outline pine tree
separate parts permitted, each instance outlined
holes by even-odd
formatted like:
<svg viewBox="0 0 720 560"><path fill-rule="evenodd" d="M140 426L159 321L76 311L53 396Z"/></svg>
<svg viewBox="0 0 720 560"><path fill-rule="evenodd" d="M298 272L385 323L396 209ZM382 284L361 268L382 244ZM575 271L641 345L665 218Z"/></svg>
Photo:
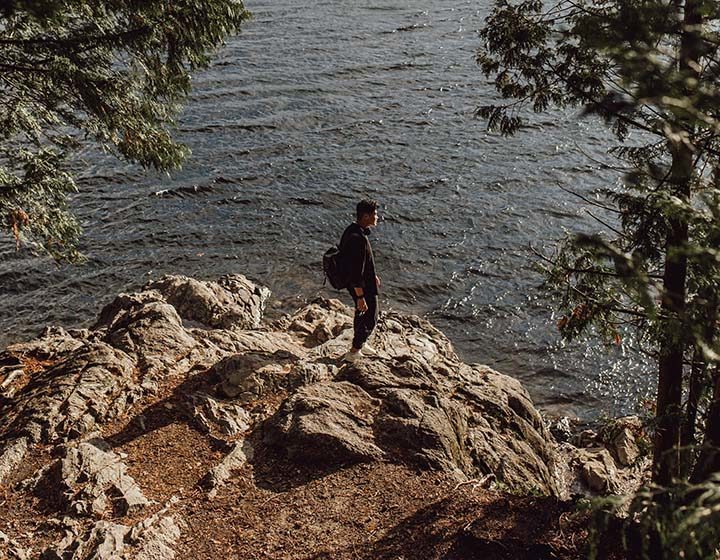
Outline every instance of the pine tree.
<svg viewBox="0 0 720 560"><path fill-rule="evenodd" d="M602 117L612 128L620 144L611 149L630 169L621 185L603 188L602 211L615 216L602 234L569 236L548 259L547 275L552 284L563 291L563 317L557 326L570 339L593 326L610 339L619 340L625 328L634 327L640 339L652 348L658 365L653 481L663 485L687 477L696 455L684 451L695 444L699 418L706 418L705 451L695 470L695 479L706 479L712 469L719 468L718 360L720 351L717 331L720 279L720 61L718 57L720 10L717 1L687 0L683 3L654 0L561 0L555 3L528 0L513 4L498 0L481 33L485 47L477 54L480 67L494 82L505 103L482 107L477 112L493 128L510 135L520 129L524 107L543 112L550 106L583 108L584 113ZM716 400L709 408L702 405L709 397ZM707 394L714 378L715 396Z"/></svg>
<svg viewBox="0 0 720 560"><path fill-rule="evenodd" d="M24 243L55 258L73 260L79 257L77 246L80 229L67 204L67 196L78 188L69 167L74 154L88 143L144 167L167 170L179 167L189 151L170 137L181 103L191 90L191 72L207 66L212 52L250 16L239 0L0 0L0 213L0 231L13 236L18 245Z"/></svg>

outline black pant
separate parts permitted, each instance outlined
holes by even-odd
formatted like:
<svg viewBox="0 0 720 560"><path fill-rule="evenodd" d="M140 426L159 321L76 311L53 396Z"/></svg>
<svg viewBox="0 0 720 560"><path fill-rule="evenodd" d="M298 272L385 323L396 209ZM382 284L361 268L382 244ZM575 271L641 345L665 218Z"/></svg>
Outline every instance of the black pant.
<svg viewBox="0 0 720 560"><path fill-rule="evenodd" d="M349 290L354 302L355 306L354 323L353 321L354 333L352 347L359 350L367 340L374 329L378 319L378 315L377 294L365 294L365 301L367 305L367 311L360 313L357 308L357 300L359 299L352 289Z"/></svg>

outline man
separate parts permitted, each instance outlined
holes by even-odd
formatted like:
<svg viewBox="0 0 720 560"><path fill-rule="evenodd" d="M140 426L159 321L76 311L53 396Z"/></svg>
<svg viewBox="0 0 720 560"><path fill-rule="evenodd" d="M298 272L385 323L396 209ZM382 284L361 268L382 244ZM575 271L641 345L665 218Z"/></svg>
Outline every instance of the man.
<svg viewBox="0 0 720 560"><path fill-rule="evenodd" d="M378 308L377 302L380 279L376 274L373 254L368 237L371 228L377 225L378 215L377 211L378 205L377 201L364 199L357 204L356 213L356 221L348 226L342 236L339 246L349 278L349 291L355 305L354 324L354 335L351 349L343 356L345 361L353 362L359 359L362 355L375 354L375 350L365 343L377 324Z"/></svg>

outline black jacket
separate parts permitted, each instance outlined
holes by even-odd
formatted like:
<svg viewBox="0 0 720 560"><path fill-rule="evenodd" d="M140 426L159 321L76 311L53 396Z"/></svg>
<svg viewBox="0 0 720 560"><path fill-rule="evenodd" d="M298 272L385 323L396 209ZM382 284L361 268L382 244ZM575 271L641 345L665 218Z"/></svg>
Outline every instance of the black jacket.
<svg viewBox="0 0 720 560"><path fill-rule="evenodd" d="M365 229L356 223L352 223L345 230L342 236L339 247L345 269L348 273L350 290L354 292L354 287L361 287L366 294L377 294L376 275L373 252L368 237L369 229Z"/></svg>

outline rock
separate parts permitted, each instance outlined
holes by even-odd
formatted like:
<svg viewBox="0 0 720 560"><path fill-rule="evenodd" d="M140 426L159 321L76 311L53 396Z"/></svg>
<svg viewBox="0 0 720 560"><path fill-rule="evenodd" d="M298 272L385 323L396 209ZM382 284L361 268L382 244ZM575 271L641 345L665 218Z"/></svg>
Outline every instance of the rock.
<svg viewBox="0 0 720 560"><path fill-rule="evenodd" d="M228 397L236 399L239 403L246 403L260 398L267 393L274 391L282 386L282 381L290 371L292 362L297 360L297 356L281 351L277 351L271 354L256 352L250 352L231 356L216 364L214 371L220 380L220 390Z"/></svg>
<svg viewBox="0 0 720 560"><path fill-rule="evenodd" d="M304 355L304 351L289 334L281 332L255 331L241 331L243 332L220 330L193 332L196 336L201 337L215 345L226 354L241 354L252 352L271 354L278 352L282 352L299 357Z"/></svg>
<svg viewBox="0 0 720 560"><path fill-rule="evenodd" d="M215 445L246 438L255 445L274 447L305 468L314 466L319 472L360 461L393 461L421 469L442 470L459 479L495 480L515 489L558 494L556 443L519 382L483 366L463 364L444 335L423 318L383 312L372 341L379 355L348 366L340 361L352 338L352 311L337 300L317 300L271 325L259 326L267 292L237 275L215 283L168 276L133 294L121 294L102 311L95 327L87 332L53 334L52 343L37 344L32 351L52 353L63 360L38 363L30 376L20 354L0 362L3 372L14 377L15 394L0 401L0 476L15 469L26 447L38 443L55 445L51 462L36 476L35 487L75 516L77 522L62 521L69 532L46 556L66 559L170 557L180 523L166 512L147 524L129 527L107 522L110 516L137 511L147 503L119 456L102 441L86 439L95 429L111 435L117 446L136 439L125 451L157 453L158 441L189 446L199 434L166 428L169 422L191 421L209 434ZM213 496L251 457L249 444L238 441L223 461L209 472L203 482ZM167 475L162 460L147 461L154 480ZM253 462L273 456L260 449ZM45 448L32 458L46 459ZM589 479L600 469L587 468ZM226 397L217 398L213 384ZM190 472L178 484L195 476Z"/></svg>
<svg viewBox="0 0 720 560"><path fill-rule="evenodd" d="M23 437L7 443L4 447L1 455L0 456L0 484L2 484L13 471L17 468L24 458L28 449L28 443L27 438Z"/></svg>
<svg viewBox="0 0 720 560"><path fill-rule="evenodd" d="M277 350L271 354L263 352L248 352L227 357L216 364L213 369L220 381L219 389L221 393L242 403L247 403L261 398L267 394L283 389L295 389L304 385L331 379L338 373L338 367L332 364L299 359L298 355L281 350Z"/></svg>
<svg viewBox="0 0 720 560"><path fill-rule="evenodd" d="M219 488L225 484L228 479L232 476L233 471L238 470L249 461L253 460L253 449L249 442L243 440L235 443L234 447L230 453L224 457L220 464L211 469L202 481L201 485L210 490L208 495L211 499L215 497Z"/></svg>
<svg viewBox="0 0 720 560"><path fill-rule="evenodd" d="M19 364L29 359L41 362L48 361L59 361L82 345L90 333L82 331L67 331L61 327L45 327L39 338L28 342L14 344L9 346L0 355L0 364L3 364L11 356L17 359Z"/></svg>
<svg viewBox="0 0 720 560"><path fill-rule="evenodd" d="M119 312L110 323L104 341L134 358L142 372L150 374L154 378L174 371L177 362L187 355L196 344L195 339L183 328L181 320L173 306L160 301L151 301L139 306L132 306Z"/></svg>
<svg viewBox="0 0 720 560"><path fill-rule="evenodd" d="M583 480L590 490L599 493L613 492L618 484L616 467L611 455L605 448L596 448L592 449L583 449L579 450L575 458L575 463L580 469Z"/></svg>
<svg viewBox="0 0 720 560"><path fill-rule="evenodd" d="M196 321L209 328L218 329L253 329L259 327L270 291L266 288L256 285L240 274L221 277L217 282L207 282L181 276L166 276L155 282L148 284L145 289L158 291L168 303L174 306L180 316L187 321Z"/></svg>
<svg viewBox="0 0 720 560"><path fill-rule="evenodd" d="M287 389L294 390L302 386L334 379L338 373L339 369L336 365L319 362L312 362L303 360L292 364L290 370L281 382L282 386Z"/></svg>
<svg viewBox="0 0 720 560"><path fill-rule="evenodd" d="M131 527L102 520L97 522L86 531L79 531L76 525L70 522L66 536L57 546L48 548L40 557L44 560L172 560L176 555L171 548L181 535L181 528L185 525L176 515L168 514L168 509L177 502L176 498L154 515Z"/></svg>
<svg viewBox="0 0 720 560"><path fill-rule="evenodd" d="M282 450L295 461L329 465L379 459L385 454L374 442L372 427L373 417L380 403L354 384L343 382L331 382L302 387L294 395L284 402L279 411L266 423L264 438L265 442Z"/></svg>
<svg viewBox="0 0 720 560"><path fill-rule="evenodd" d="M105 333L109 327L123 316L130 312L136 311L146 305L153 303L166 303L158 291L143 291L130 294L121 293L116 296L113 301L103 307L99 315L97 320L91 329L94 332Z"/></svg>
<svg viewBox="0 0 720 560"><path fill-rule="evenodd" d="M12 409L0 418L0 436L27 436L31 442L51 443L55 441L77 438L95 428L98 423L110 420L125 410L142 393L135 383L134 364L126 354L99 341L85 344L71 353L65 360L53 367L35 375L14 399Z"/></svg>
<svg viewBox="0 0 720 560"><path fill-rule="evenodd" d="M347 307L338 300L334 299L328 300L319 298L293 314L274 322L273 329L288 332L298 339L301 345L307 348L313 348L326 343L352 327L353 319Z"/></svg>
<svg viewBox="0 0 720 560"><path fill-rule="evenodd" d="M292 394L265 428L265 440L289 451L298 462L317 460L323 454L335 463L390 458L422 468L442 469L461 478L494 474L500 481L519 489L532 489L554 494L559 492L553 439L527 393L517 381L482 366L467 366L460 361L446 337L425 320L388 313L381 322L373 343L379 352L378 357L343 366L336 378L319 376L312 385L303 387ZM310 326L296 332L306 343L326 315L331 323L339 312L331 305L314 304L280 323L291 329L299 329L298 320ZM310 350L307 360L326 360L327 350L339 337ZM274 372L273 381L282 378L282 372ZM360 388L361 392L352 391L348 386Z"/></svg>
<svg viewBox="0 0 720 560"><path fill-rule="evenodd" d="M624 466L629 466L633 464L639 456L640 452L633 433L628 427L623 427L614 438L612 442L614 454L617 458L620 464Z"/></svg>
<svg viewBox="0 0 720 560"><path fill-rule="evenodd" d="M7 401L13 397L15 393L21 389L24 384L26 374L23 367L6 366L6 367L1 368L0 375L1 382L0 383L0 403Z"/></svg>
<svg viewBox="0 0 720 560"><path fill-rule="evenodd" d="M425 394L409 389L393 389L383 393L381 409L375 420L374 427L377 442L385 451L403 461L420 467L460 473L473 471L468 444L468 416L463 408L449 399L437 395Z"/></svg>
<svg viewBox="0 0 720 560"><path fill-rule="evenodd" d="M124 538L130 529L126 526L105 521L98 521L89 531L81 535L76 535L69 532L63 540L54 548L45 549L40 560L119 560L123 557L122 553L125 548Z"/></svg>
<svg viewBox="0 0 720 560"><path fill-rule="evenodd" d="M251 418L248 412L237 404L221 402L204 393L196 393L189 396L191 409L190 413L206 432L214 434L219 431L222 435L235 436L244 432L250 428Z"/></svg>
<svg viewBox="0 0 720 560"><path fill-rule="evenodd" d="M636 437L644 437L644 428L642 422L638 416L628 416L617 418L604 425L601 431L602 440L621 466L630 466L640 457L640 450Z"/></svg>
<svg viewBox="0 0 720 560"><path fill-rule="evenodd" d="M30 560L31 556L30 551L23 548L14 540L7 536L4 532L0 531L0 558L3 558L7 560Z"/></svg>
<svg viewBox="0 0 720 560"><path fill-rule="evenodd" d="M32 341L10 345L6 350L0 353L0 412L1 414L3 400L10 399L22 390L32 376L58 363L78 348L83 346L83 340L78 336L74 336L60 327L47 327L43 332L40 338Z"/></svg>
<svg viewBox="0 0 720 560"><path fill-rule="evenodd" d="M581 448L585 448L594 447L602 443L600 435L595 430L588 428L589 429L584 429L574 436L572 440L572 444L576 446Z"/></svg>
<svg viewBox="0 0 720 560"><path fill-rule="evenodd" d="M345 367L340 378L357 384L382 401L380 412L374 422L374 430L379 445L392 456L402 457L417 465L455 472L459 471L472 478L493 473L500 481L517 488L533 489L549 493L558 493L555 471L555 455L552 439L522 386L516 381L482 366L469 367L458 362L454 364L435 359L432 366L422 356L418 362L414 359L369 360Z"/></svg>
<svg viewBox="0 0 720 560"><path fill-rule="evenodd" d="M574 435L573 423L569 417L563 416L552 421L549 427L549 429L555 440L562 443L570 441Z"/></svg>
<svg viewBox="0 0 720 560"><path fill-rule="evenodd" d="M132 527L126 539L128 546L122 560L172 560L175 556L172 547L182 534L182 528L186 525L178 516L167 513L168 509L178 500L171 500L171 504L162 510Z"/></svg>
<svg viewBox="0 0 720 560"><path fill-rule="evenodd" d="M126 467L119 456L113 452L106 442L97 438L60 448L63 456L40 471L30 485L44 498L58 504L76 515L93 516L105 516L108 512L116 516L133 515L150 503L145 497L133 478L126 473Z"/></svg>
<svg viewBox="0 0 720 560"><path fill-rule="evenodd" d="M188 360L196 369L207 368L214 368L222 360L234 354L243 354L255 352L262 354L272 354L276 352L282 352L299 357L306 355L306 350L298 344L296 339L284 332L246 331L191 329L189 331L198 343L188 356Z"/></svg>

